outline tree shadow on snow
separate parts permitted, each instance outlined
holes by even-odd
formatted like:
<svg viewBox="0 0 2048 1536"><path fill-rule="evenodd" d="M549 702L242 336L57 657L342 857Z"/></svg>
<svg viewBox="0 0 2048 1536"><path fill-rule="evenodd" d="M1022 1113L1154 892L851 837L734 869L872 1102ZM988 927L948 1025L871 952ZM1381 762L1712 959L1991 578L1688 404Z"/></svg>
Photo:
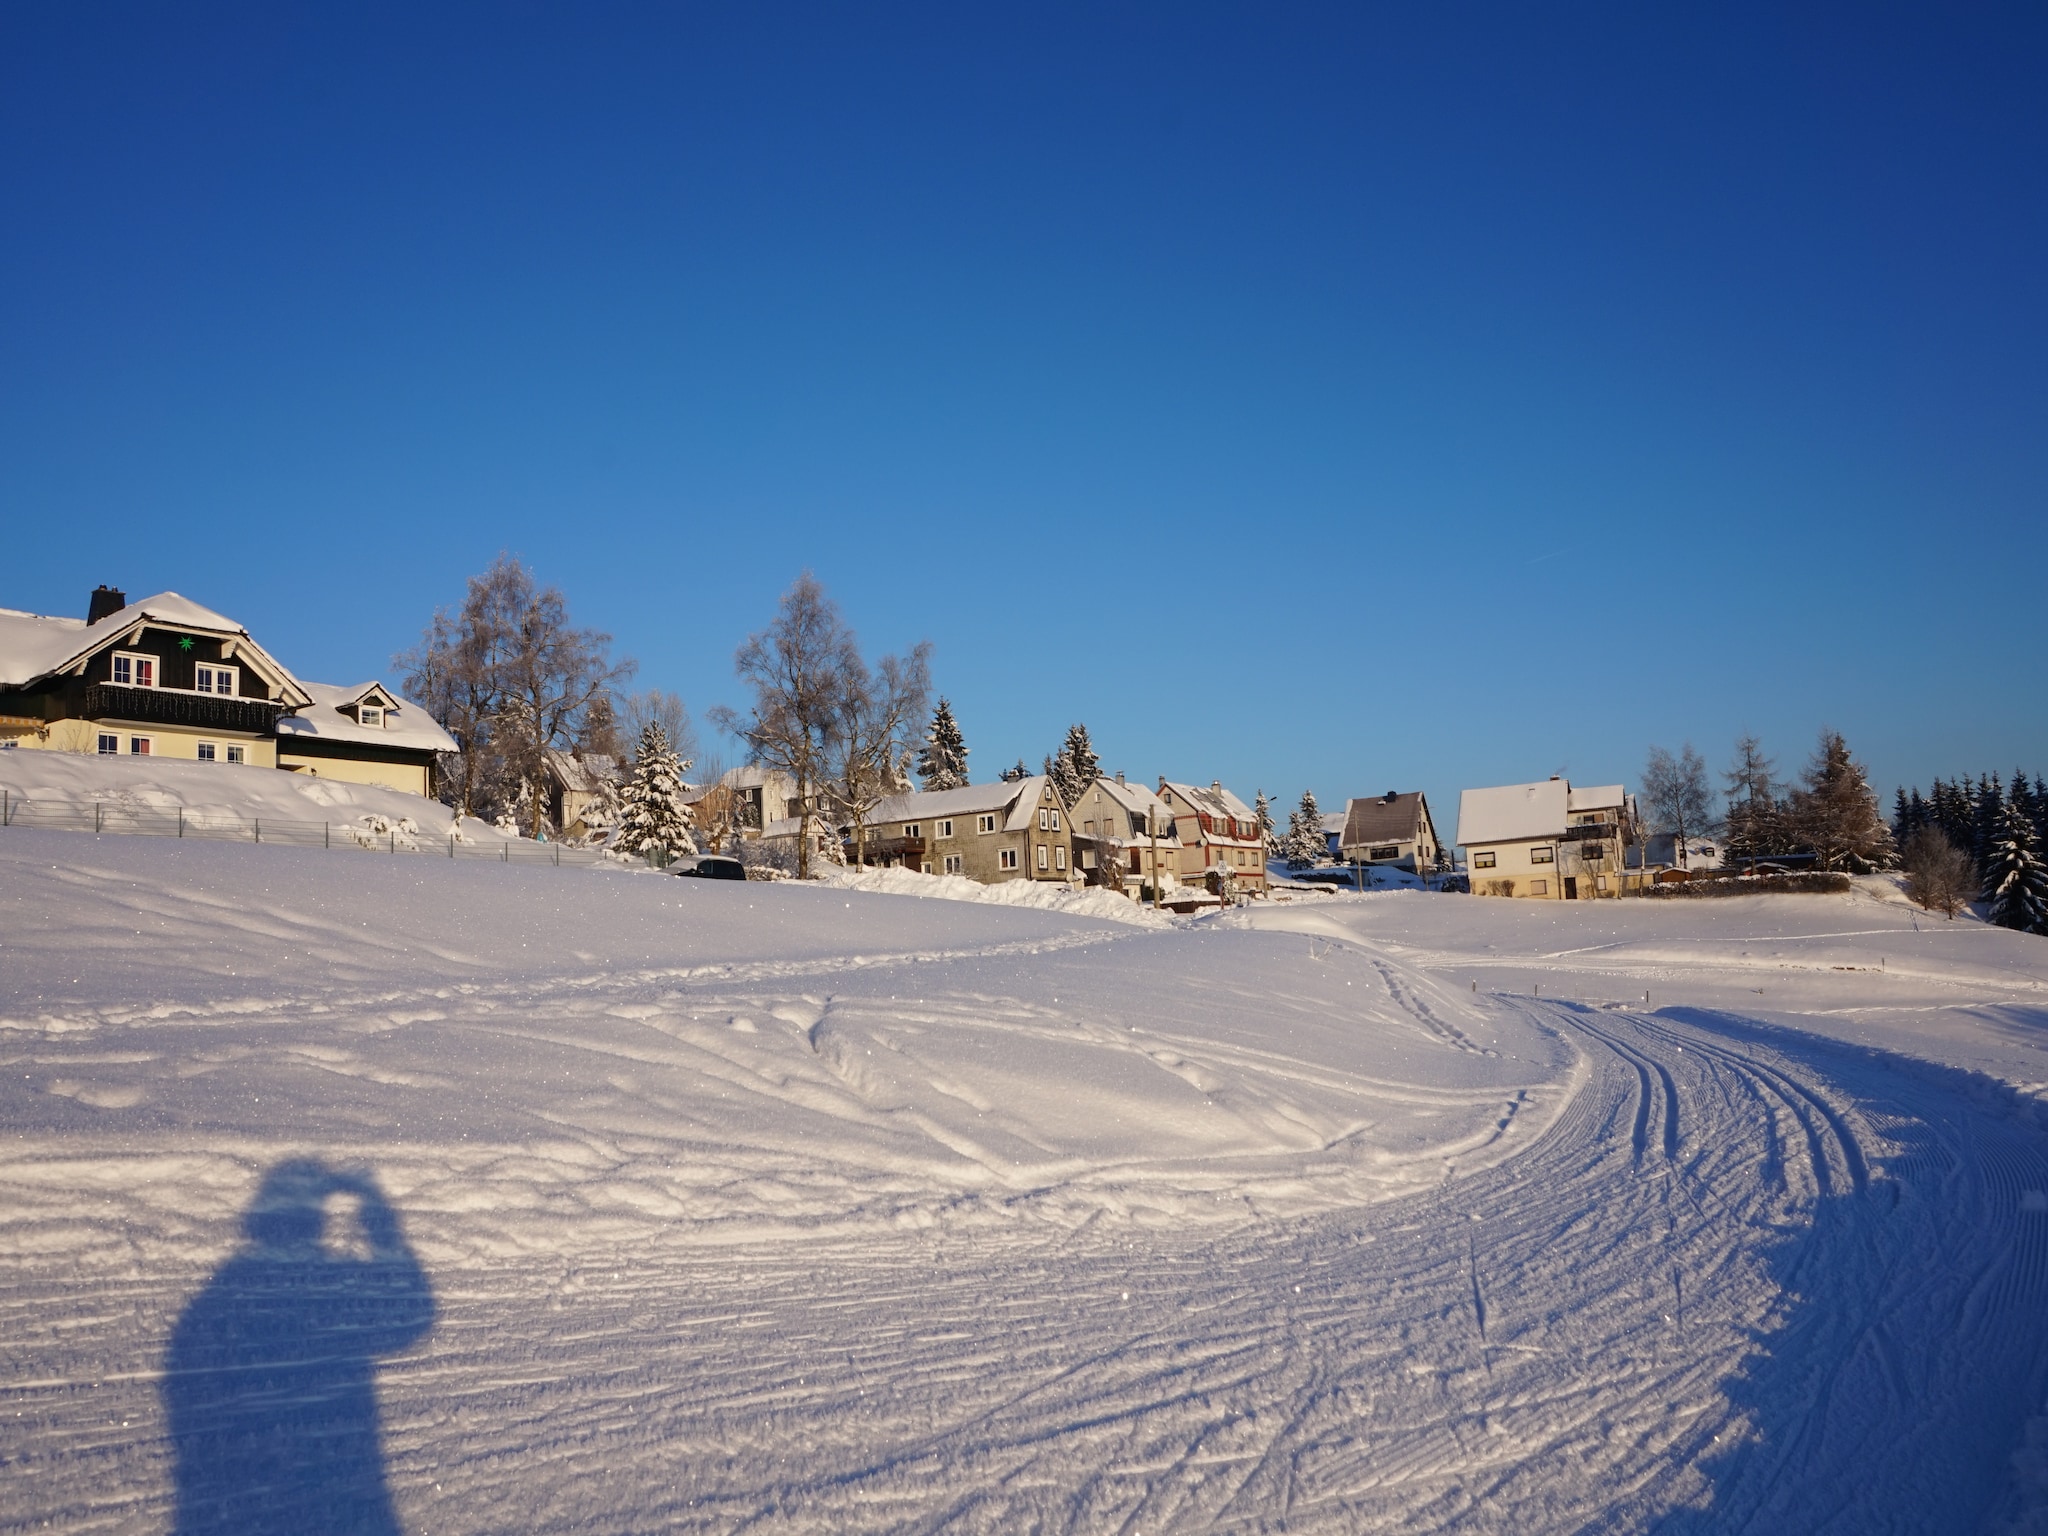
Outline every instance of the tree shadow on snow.
<svg viewBox="0 0 2048 1536"><path fill-rule="evenodd" d="M415 1343L431 1326L435 1309L427 1277L401 1234L398 1219L372 1177L298 1158L272 1167L242 1219L246 1241L184 1310L171 1339L162 1390L176 1456L176 1534L182 1536L251 1536L260 1532L373 1536L400 1530L386 1485L373 1373L377 1359Z"/></svg>
<svg viewBox="0 0 2048 1536"><path fill-rule="evenodd" d="M1814 1204L1810 1229L1774 1243L1765 1258L1787 1304L1779 1326L1763 1337L1744 1371L1721 1386L1749 1430L1734 1444L1673 1447L1694 1459L1713 1487L1708 1502L1649 1522L1659 1536L1701 1536L1728 1531L2032 1530L2028 1514L2048 1507L2048 1478L2029 1471L2022 1441L2041 1438L2048 1373L2048 1109L1986 1076L1706 1009L1669 1008L1656 1015L1806 1066L1854 1099L1857 1115L1833 1117L1786 1082L1781 1117L1786 1143L1824 1151L1835 1165L1832 1185ZM2029 1024L2048 1033L2048 1011L2030 1010ZM1874 1146L1857 1122L1880 1130L1889 1145Z"/></svg>

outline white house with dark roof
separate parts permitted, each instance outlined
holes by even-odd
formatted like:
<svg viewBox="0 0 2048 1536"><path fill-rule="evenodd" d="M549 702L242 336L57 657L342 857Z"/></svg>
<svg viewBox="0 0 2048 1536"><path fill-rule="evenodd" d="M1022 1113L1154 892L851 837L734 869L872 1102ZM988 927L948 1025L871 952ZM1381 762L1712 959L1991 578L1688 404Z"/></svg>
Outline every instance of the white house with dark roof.
<svg viewBox="0 0 2048 1536"><path fill-rule="evenodd" d="M1474 894L1562 899L1590 899L1622 895L1625 879L1633 883L1641 876L1625 873L1627 849L1637 840L1634 800L1620 784L1577 788L1559 776L1533 783L1464 790L1461 795L1457 842L1465 848L1471 888Z"/></svg>
<svg viewBox="0 0 2048 1536"><path fill-rule="evenodd" d="M377 682L344 687L301 682L234 620L169 591L129 603L122 593L103 586L92 593L84 620L0 609L0 744L29 749L276 767L430 794L435 756L457 745L421 708Z"/></svg>
<svg viewBox="0 0 2048 1536"><path fill-rule="evenodd" d="M1425 797L1421 792L1388 792L1377 797L1351 798L1347 803L1338 840L1338 854L1344 862L1397 867L1413 873L1427 874L1437 868L1440 846Z"/></svg>

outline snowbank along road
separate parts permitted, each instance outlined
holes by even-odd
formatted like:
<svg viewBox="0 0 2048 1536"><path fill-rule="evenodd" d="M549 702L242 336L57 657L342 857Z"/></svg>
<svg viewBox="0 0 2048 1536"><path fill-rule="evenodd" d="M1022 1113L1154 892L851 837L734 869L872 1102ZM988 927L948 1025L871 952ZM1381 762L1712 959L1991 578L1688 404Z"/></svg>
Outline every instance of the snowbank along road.
<svg viewBox="0 0 2048 1536"><path fill-rule="evenodd" d="M2044 1303L2048 1303L2048 1143L2031 1092L2047 1009L2037 940L1918 917L1882 896L1563 909L1401 893L1268 908L1158 930L1054 912L850 892L366 859L31 832L0 842L0 1360L0 1529L245 1531L284 1509L298 1530L2037 1530L2048 1502Z"/></svg>

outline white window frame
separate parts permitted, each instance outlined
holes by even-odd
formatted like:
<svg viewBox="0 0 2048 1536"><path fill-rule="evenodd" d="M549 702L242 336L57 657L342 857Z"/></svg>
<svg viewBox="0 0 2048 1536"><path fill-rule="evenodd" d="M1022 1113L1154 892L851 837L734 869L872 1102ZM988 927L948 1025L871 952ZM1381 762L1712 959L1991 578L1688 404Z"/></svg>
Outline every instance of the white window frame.
<svg viewBox="0 0 2048 1536"><path fill-rule="evenodd" d="M1061 830L1061 813L1058 809L1054 809L1050 812L1051 820L1051 830L1056 831Z"/></svg>
<svg viewBox="0 0 2048 1536"><path fill-rule="evenodd" d="M977 816L977 834L991 834L997 831L997 817L991 813Z"/></svg>
<svg viewBox="0 0 2048 1536"><path fill-rule="evenodd" d="M1015 870L1019 868L1018 850L1014 848L999 849L999 870Z"/></svg>
<svg viewBox="0 0 2048 1536"><path fill-rule="evenodd" d="M210 663L202 663L195 666L194 691L208 694L234 696L239 694L239 668Z"/></svg>
<svg viewBox="0 0 2048 1536"><path fill-rule="evenodd" d="M1055 845L1054 854L1054 866L1056 871L1063 872L1067 869L1067 853L1065 844Z"/></svg>
<svg viewBox="0 0 2048 1536"><path fill-rule="evenodd" d="M131 735L128 739L128 755L142 756L146 755L153 756L153 738L146 735Z"/></svg>
<svg viewBox="0 0 2048 1536"><path fill-rule="evenodd" d="M384 729L385 708L379 705L359 704L357 708L358 723L366 728Z"/></svg>
<svg viewBox="0 0 2048 1536"><path fill-rule="evenodd" d="M226 761L232 765L241 765L246 764L246 747L240 744L230 743L225 747Z"/></svg>
<svg viewBox="0 0 2048 1536"><path fill-rule="evenodd" d="M1495 850L1479 850L1474 852L1471 866L1475 869L1492 869L1497 867L1497 856Z"/></svg>
<svg viewBox="0 0 2048 1536"><path fill-rule="evenodd" d="M921 822L904 823L902 836L907 839L921 839Z"/></svg>
<svg viewBox="0 0 2048 1536"><path fill-rule="evenodd" d="M155 688L160 685L161 671L161 660L153 654L132 652L114 652L109 675L116 686ZM150 680L144 683L134 679L139 668L147 668ZM126 680L120 676L124 662L130 674Z"/></svg>
<svg viewBox="0 0 2048 1536"><path fill-rule="evenodd" d="M1531 865L1549 865L1555 862L1555 847L1531 847L1529 857Z"/></svg>
<svg viewBox="0 0 2048 1536"><path fill-rule="evenodd" d="M121 749L121 740L118 733L106 732L99 732L98 737L98 754L119 756Z"/></svg>
<svg viewBox="0 0 2048 1536"><path fill-rule="evenodd" d="M938 822L938 837L947 839L951 839L954 835L954 822L950 819L943 819Z"/></svg>
<svg viewBox="0 0 2048 1536"><path fill-rule="evenodd" d="M197 760L204 762L213 762L218 760L217 753L217 744L211 741L200 741L195 744L195 753Z"/></svg>
<svg viewBox="0 0 2048 1536"><path fill-rule="evenodd" d="M1038 826L1041 831L1050 830L1049 821L1049 808L1041 807L1038 813Z"/></svg>
<svg viewBox="0 0 2048 1536"><path fill-rule="evenodd" d="M944 873L949 876L960 876L963 872L963 859L961 855L953 854L944 856Z"/></svg>
<svg viewBox="0 0 2048 1536"><path fill-rule="evenodd" d="M1037 851L1037 870L1042 871L1049 871L1049 846L1043 843L1036 845Z"/></svg>

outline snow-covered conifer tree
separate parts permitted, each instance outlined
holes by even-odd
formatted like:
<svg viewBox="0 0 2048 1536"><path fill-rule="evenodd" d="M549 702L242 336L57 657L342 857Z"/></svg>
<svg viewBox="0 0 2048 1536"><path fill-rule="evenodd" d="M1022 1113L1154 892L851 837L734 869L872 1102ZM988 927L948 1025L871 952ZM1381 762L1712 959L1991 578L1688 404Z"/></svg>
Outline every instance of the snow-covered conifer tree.
<svg viewBox="0 0 2048 1536"><path fill-rule="evenodd" d="M1278 855L1280 851L1280 842L1275 832L1275 824L1272 814L1270 801L1260 789L1255 796L1255 820L1264 856L1270 858Z"/></svg>
<svg viewBox="0 0 2048 1536"><path fill-rule="evenodd" d="M622 792L619 830L612 846L625 853L640 854L658 846L671 855L696 853L693 812L683 799L686 792L684 777L690 763L678 758L660 724L649 723L643 731L629 781Z"/></svg>
<svg viewBox="0 0 2048 1536"><path fill-rule="evenodd" d="M1290 814L1289 830L1283 849L1288 867L1293 870L1309 869L1327 857L1327 840L1321 826L1321 813L1312 791L1305 790L1298 806Z"/></svg>
<svg viewBox="0 0 2048 1536"><path fill-rule="evenodd" d="M1086 787L1100 775L1100 759L1093 750L1086 724L1076 723L1071 725L1053 765L1052 774L1063 797L1069 805L1075 804Z"/></svg>
<svg viewBox="0 0 2048 1536"><path fill-rule="evenodd" d="M2030 822L2008 802L2003 803L1991 826L1984 864L1983 890L1989 901L1991 921L2002 926L2035 934L2048 934L2048 868Z"/></svg>
<svg viewBox="0 0 2048 1536"><path fill-rule="evenodd" d="M917 758L917 772L924 791L938 791L966 787L969 782L967 762L969 752L948 700L941 696Z"/></svg>
<svg viewBox="0 0 2048 1536"><path fill-rule="evenodd" d="M1799 834L1816 855L1820 869L1862 873L1895 866L1897 856L1890 829L1881 816L1875 794L1868 785L1863 768L1854 759L1839 731L1823 730L1815 756L1806 771L1804 787L1794 794L1793 820Z"/></svg>

